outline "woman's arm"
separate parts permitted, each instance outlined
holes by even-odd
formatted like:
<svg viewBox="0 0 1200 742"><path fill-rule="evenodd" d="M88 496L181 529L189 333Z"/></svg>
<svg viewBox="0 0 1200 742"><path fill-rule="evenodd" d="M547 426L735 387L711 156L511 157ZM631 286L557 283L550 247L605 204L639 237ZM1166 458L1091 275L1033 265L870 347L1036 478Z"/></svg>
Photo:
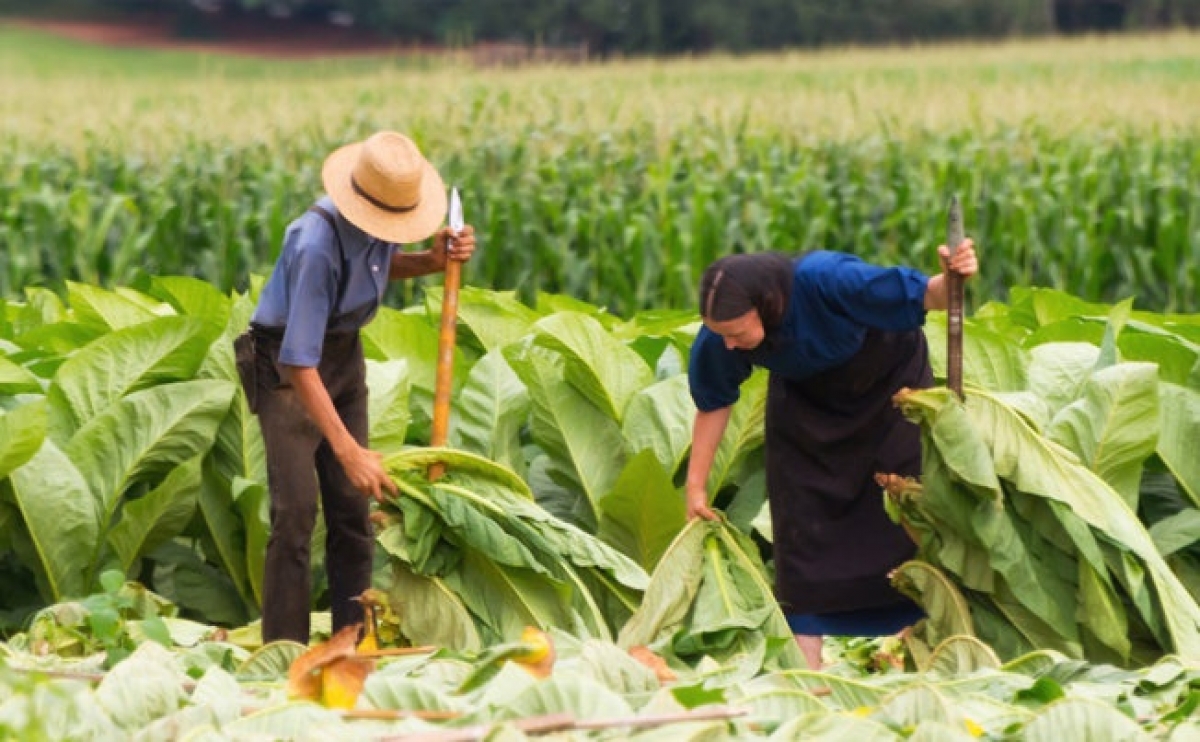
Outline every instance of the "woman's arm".
<svg viewBox="0 0 1200 742"><path fill-rule="evenodd" d="M732 407L726 406L710 411L697 411L694 423L693 436L686 483L687 513L688 520L698 517L713 521L718 517L708 504L707 482L716 452L730 418Z"/></svg>
<svg viewBox="0 0 1200 742"><path fill-rule="evenodd" d="M289 378L305 410L329 443L352 485L365 495L369 495L382 502L382 491L386 490L395 496L397 487L382 467L382 454L360 446L346 428L335 408L316 368L309 367L287 366Z"/></svg>

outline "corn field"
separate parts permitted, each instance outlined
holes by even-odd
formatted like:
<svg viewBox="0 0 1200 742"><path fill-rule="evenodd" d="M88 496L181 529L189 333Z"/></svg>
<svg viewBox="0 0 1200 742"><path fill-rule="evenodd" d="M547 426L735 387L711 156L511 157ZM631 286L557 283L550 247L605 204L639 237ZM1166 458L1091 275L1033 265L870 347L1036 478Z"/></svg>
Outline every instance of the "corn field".
<svg viewBox="0 0 1200 742"><path fill-rule="evenodd" d="M481 247L463 276L472 286L515 290L529 302L540 292L566 293L625 314L647 308L691 308L699 270L730 251L841 249L887 264L908 263L933 271L948 195L958 193L984 265L973 299L1004 299L1011 285L1046 285L1098 302L1134 297L1139 309L1192 312L1200 306L1200 68L1190 35L664 61L624 61L592 66L480 71L454 60L391 59L274 63L161 52L152 59L46 41L25 31L0 30L0 296L17 297L28 286L60 287L68 280L111 286L135 283L142 274L193 274L229 291L270 270L286 225L320 192L320 163L330 148L384 127L411 132L448 181L459 186ZM391 292L396 306L412 302L424 287L418 281Z"/></svg>

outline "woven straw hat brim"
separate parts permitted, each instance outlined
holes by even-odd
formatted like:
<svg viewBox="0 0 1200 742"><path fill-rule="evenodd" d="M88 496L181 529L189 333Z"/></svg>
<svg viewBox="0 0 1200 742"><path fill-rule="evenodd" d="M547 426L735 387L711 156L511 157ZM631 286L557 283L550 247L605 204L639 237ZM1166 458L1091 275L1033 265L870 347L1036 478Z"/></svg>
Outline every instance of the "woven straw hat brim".
<svg viewBox="0 0 1200 742"><path fill-rule="evenodd" d="M325 190L341 214L353 224L375 238L388 242L409 244L423 241L435 233L445 219L447 208L447 194L442 179L434 167L426 159L421 179L420 201L413 210L400 213L390 212L376 206L356 192L351 183L351 174L364 144L360 142L340 147L327 157L322 169L322 179Z"/></svg>

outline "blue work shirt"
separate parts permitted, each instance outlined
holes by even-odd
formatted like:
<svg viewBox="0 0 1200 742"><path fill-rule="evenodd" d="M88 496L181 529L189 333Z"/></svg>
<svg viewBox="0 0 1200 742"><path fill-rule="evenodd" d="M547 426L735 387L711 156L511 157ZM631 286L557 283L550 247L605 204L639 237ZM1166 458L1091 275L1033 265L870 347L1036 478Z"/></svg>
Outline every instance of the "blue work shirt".
<svg viewBox="0 0 1200 742"><path fill-rule="evenodd" d="M357 331L374 317L387 286L392 256L399 246L373 238L341 216L331 200L326 195L316 203L335 217L337 234L319 212L307 211L290 224L285 233L281 254L262 293L251 322L267 327L284 329L279 361L283 364L304 367L319 366L325 333ZM343 250L339 254L338 236Z"/></svg>
<svg viewBox="0 0 1200 742"><path fill-rule="evenodd" d="M774 343L750 350L728 349L723 337L703 326L692 344L688 374L691 395L698 410L711 411L734 404L740 397L740 386L758 365L793 380L801 380L846 362L861 348L868 327L897 332L921 327L925 319L924 299L929 278L918 270L903 267L885 268L866 263L851 254L817 250L794 261L794 278L789 304Z"/></svg>

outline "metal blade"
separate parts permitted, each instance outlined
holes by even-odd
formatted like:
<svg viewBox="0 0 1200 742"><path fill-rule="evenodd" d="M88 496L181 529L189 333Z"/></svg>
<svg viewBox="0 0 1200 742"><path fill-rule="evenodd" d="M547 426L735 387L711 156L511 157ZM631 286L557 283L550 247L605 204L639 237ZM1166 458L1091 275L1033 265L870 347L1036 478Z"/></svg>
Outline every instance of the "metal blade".
<svg viewBox="0 0 1200 742"><path fill-rule="evenodd" d="M449 203L448 226L455 232L462 230L465 225L461 200L457 188L453 186L450 196Z"/></svg>

